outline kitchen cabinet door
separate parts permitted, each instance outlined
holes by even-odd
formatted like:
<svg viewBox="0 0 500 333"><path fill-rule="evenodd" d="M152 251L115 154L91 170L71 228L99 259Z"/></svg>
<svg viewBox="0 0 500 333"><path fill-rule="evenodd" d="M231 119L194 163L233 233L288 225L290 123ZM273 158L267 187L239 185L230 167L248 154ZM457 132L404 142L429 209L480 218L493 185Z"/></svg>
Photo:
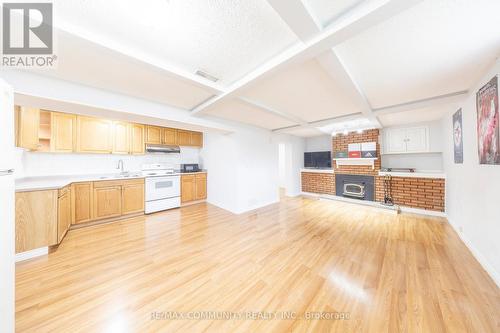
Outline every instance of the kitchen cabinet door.
<svg viewBox="0 0 500 333"><path fill-rule="evenodd" d="M162 129L161 127L153 126L147 126L146 131L146 143L151 144L161 144L162 142Z"/></svg>
<svg viewBox="0 0 500 333"><path fill-rule="evenodd" d="M130 150L132 154L144 154L145 152L145 143L144 139L145 131L145 126L140 124L132 124L131 127L131 148Z"/></svg>
<svg viewBox="0 0 500 333"><path fill-rule="evenodd" d="M207 195L207 176L204 172L200 174L196 174L195 177L195 184L196 182L195 191L195 200L202 200L206 199Z"/></svg>
<svg viewBox="0 0 500 333"><path fill-rule="evenodd" d="M182 175L181 178L181 202L183 203L195 200L196 194L196 189L195 191L196 186L195 175Z"/></svg>
<svg viewBox="0 0 500 333"><path fill-rule="evenodd" d="M40 115L40 109L35 108L23 107L16 108L17 116L16 114L17 122L17 137L16 141L18 147L34 150L38 149L39 145L39 137Z"/></svg>
<svg viewBox="0 0 500 333"><path fill-rule="evenodd" d="M163 128L163 133L162 142L163 144L172 145L177 145L177 130L172 128Z"/></svg>
<svg viewBox="0 0 500 333"><path fill-rule="evenodd" d="M401 129L388 129L386 132L386 143L385 147L386 149L385 153L402 153L406 152L406 129Z"/></svg>
<svg viewBox="0 0 500 333"><path fill-rule="evenodd" d="M76 224L88 222L92 220L92 202L93 186L92 182L86 182L84 183L76 183L72 184L72 216L73 214L72 221L75 225Z"/></svg>
<svg viewBox="0 0 500 333"><path fill-rule="evenodd" d="M101 185L97 183L94 183L93 198L93 218L96 219L110 218L113 217L120 216L122 212L122 187L119 185Z"/></svg>
<svg viewBox="0 0 500 333"><path fill-rule="evenodd" d="M177 144L180 146L191 146L192 144L192 133L191 131L181 130L177 130Z"/></svg>
<svg viewBox="0 0 500 333"><path fill-rule="evenodd" d="M77 152L86 153L111 153L113 148L112 139L112 122L108 120L90 117L77 116Z"/></svg>
<svg viewBox="0 0 500 333"><path fill-rule="evenodd" d="M191 139L191 144L194 146L199 147L203 147L203 133L199 132L192 132Z"/></svg>
<svg viewBox="0 0 500 333"><path fill-rule="evenodd" d="M114 121L113 124L113 154L128 154L130 150L130 128L128 123L124 122Z"/></svg>
<svg viewBox="0 0 500 333"><path fill-rule="evenodd" d="M74 151L76 138L76 115L66 114L64 113L52 112L51 119L51 139L50 143L51 147L51 151L56 152L64 152L66 153Z"/></svg>
<svg viewBox="0 0 500 333"><path fill-rule="evenodd" d="M406 133L406 148L407 152L414 153L421 152L425 152L429 151L428 142L428 131L427 127L414 127L410 128L407 128Z"/></svg>
<svg viewBox="0 0 500 333"><path fill-rule="evenodd" d="M125 183L122 188L122 213L123 215L127 214L143 212L144 210L145 199L144 194L144 180L139 180L141 181Z"/></svg>
<svg viewBox="0 0 500 333"><path fill-rule="evenodd" d="M57 208L58 190L48 190L43 191L18 192L15 196L15 221L16 253L19 253L43 247L56 245L58 241L57 226L57 214L58 210Z"/></svg>
<svg viewBox="0 0 500 333"><path fill-rule="evenodd" d="M71 224L71 192L68 187L67 189L63 189L63 194L59 196L58 201L58 243L60 243L66 234Z"/></svg>

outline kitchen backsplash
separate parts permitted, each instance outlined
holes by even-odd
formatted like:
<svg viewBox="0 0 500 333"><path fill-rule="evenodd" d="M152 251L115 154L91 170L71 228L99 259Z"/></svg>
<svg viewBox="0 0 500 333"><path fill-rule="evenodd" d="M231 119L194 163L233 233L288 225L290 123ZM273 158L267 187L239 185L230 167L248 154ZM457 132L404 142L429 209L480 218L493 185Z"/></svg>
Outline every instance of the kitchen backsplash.
<svg viewBox="0 0 500 333"><path fill-rule="evenodd" d="M120 159L124 161L124 170L129 171L139 171L142 164L157 163L162 163L168 166L176 169L180 168L180 163L199 163L199 148L181 147L181 154L157 154L135 155L91 154L72 154L31 152L18 148L16 150L15 178L36 176L55 175L84 174L107 173L119 172L116 168Z"/></svg>

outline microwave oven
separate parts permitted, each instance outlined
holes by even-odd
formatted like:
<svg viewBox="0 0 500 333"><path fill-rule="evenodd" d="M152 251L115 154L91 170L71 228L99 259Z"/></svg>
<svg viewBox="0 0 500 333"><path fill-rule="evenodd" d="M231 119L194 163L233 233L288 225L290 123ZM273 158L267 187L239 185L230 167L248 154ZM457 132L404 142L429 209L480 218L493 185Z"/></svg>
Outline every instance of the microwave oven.
<svg viewBox="0 0 500 333"><path fill-rule="evenodd" d="M199 166L198 164L181 164L181 172L185 173L188 172L198 172L200 171Z"/></svg>

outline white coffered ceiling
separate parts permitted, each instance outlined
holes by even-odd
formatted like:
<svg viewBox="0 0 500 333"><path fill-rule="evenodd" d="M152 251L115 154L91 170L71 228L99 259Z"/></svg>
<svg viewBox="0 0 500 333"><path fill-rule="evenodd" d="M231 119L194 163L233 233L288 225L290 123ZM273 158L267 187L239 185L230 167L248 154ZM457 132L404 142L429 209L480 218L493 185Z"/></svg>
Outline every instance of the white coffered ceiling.
<svg viewBox="0 0 500 333"><path fill-rule="evenodd" d="M357 35L335 48L358 82L373 107L377 108L469 89L500 53L500 26L499 22L500 0L427 0Z"/></svg>
<svg viewBox="0 0 500 333"><path fill-rule="evenodd" d="M55 0L55 23L58 33L57 43L58 67L42 74L175 106L194 116L213 116L285 133L307 137L321 134L339 124L363 122L375 127L438 119L455 103L466 95L477 79L500 53L500 27L498 20L500 0L283 0L151 0L143 3L129 0ZM220 79L214 82L196 75L196 70L202 70Z"/></svg>
<svg viewBox="0 0 500 333"><path fill-rule="evenodd" d="M199 68L220 79L221 83L228 84L244 75L297 41L296 37L265 0L150 0L146 1L122 0L56 0L56 22L60 27L80 32L98 39L107 44L111 43L131 52L144 54L170 66L177 67L194 74Z"/></svg>

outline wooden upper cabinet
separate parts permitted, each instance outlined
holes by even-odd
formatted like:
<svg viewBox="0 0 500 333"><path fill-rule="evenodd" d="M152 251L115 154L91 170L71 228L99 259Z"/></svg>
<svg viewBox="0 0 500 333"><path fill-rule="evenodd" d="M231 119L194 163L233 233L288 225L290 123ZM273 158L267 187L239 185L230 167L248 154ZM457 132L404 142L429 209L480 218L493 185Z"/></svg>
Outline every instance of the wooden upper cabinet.
<svg viewBox="0 0 500 333"><path fill-rule="evenodd" d="M201 132L192 132L191 141L192 146L201 147L203 147L203 133Z"/></svg>
<svg viewBox="0 0 500 333"><path fill-rule="evenodd" d="M81 116L77 116L77 152L88 153L111 153L113 148L112 139L112 127L113 123L111 121L97 118Z"/></svg>
<svg viewBox="0 0 500 333"><path fill-rule="evenodd" d="M162 143L168 145L177 145L177 130L173 128L163 128L162 131Z"/></svg>
<svg viewBox="0 0 500 333"><path fill-rule="evenodd" d="M146 128L146 143L151 144L161 144L162 142L162 128L157 126L151 126L149 124Z"/></svg>
<svg viewBox="0 0 500 333"><path fill-rule="evenodd" d="M129 123L117 121L113 121L113 154L129 154L131 144L130 143L130 127Z"/></svg>
<svg viewBox="0 0 500 333"><path fill-rule="evenodd" d="M51 138L50 143L51 147L51 151L56 152L72 152L75 150L76 138L76 115L54 112L52 112L51 117Z"/></svg>
<svg viewBox="0 0 500 333"><path fill-rule="evenodd" d="M16 107L16 116L17 126L16 131L17 135L16 142L18 147L34 150L38 149L39 145L39 138L40 116L40 109L35 108L23 107Z"/></svg>
<svg viewBox="0 0 500 333"><path fill-rule="evenodd" d="M144 185L144 181L145 180L141 179L136 181L128 181L123 184L122 189L122 215L134 213L144 212L144 207L145 201L144 192L145 190Z"/></svg>
<svg viewBox="0 0 500 333"><path fill-rule="evenodd" d="M130 152L133 154L144 154L145 152L145 142L144 138L145 134L145 126L140 124L131 124L131 145Z"/></svg>
<svg viewBox="0 0 500 333"><path fill-rule="evenodd" d="M177 144L180 146L191 146L192 138L192 133L191 131L183 130L177 130Z"/></svg>
<svg viewBox="0 0 500 333"><path fill-rule="evenodd" d="M76 183L72 184L72 224L84 223L92 220L92 208L93 182L85 182L83 183Z"/></svg>
<svg viewBox="0 0 500 333"><path fill-rule="evenodd" d="M195 174L195 184L196 182L195 191L195 200L201 200L206 199L207 195L207 176L204 172L199 174Z"/></svg>
<svg viewBox="0 0 500 333"><path fill-rule="evenodd" d="M38 248L57 244L58 240L57 228L58 226L57 220L58 206L58 190L48 190L46 191L19 192L15 194L15 217L16 253L20 253Z"/></svg>
<svg viewBox="0 0 500 333"><path fill-rule="evenodd" d="M61 189L58 200L58 227L57 231L58 235L58 243L60 243L66 234L71 224L71 192L68 185L68 187Z"/></svg>
<svg viewBox="0 0 500 333"><path fill-rule="evenodd" d="M186 175L181 175L181 202L183 203L195 200L195 189L196 185L195 180L195 175L193 174L190 174Z"/></svg>

